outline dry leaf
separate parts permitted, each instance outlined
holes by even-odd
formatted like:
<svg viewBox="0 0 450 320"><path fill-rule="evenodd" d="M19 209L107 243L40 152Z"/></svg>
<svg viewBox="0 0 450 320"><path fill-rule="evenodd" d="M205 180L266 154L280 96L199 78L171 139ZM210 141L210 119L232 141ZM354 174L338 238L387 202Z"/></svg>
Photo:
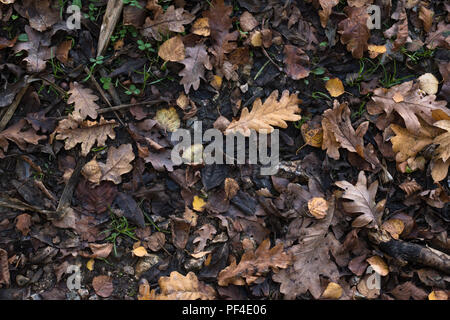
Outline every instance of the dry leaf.
<svg viewBox="0 0 450 320"><path fill-rule="evenodd" d="M170 31L174 32L181 33L185 31L184 24L190 24L195 18L195 16L187 12L182 8L176 8L172 5L167 8L165 12L163 10L159 10L155 13L153 21L149 16L146 20L142 32L144 36L151 37L158 41L163 40L162 35L167 36L170 32Z"/></svg>
<svg viewBox="0 0 450 320"><path fill-rule="evenodd" d="M143 257L147 255L148 253L144 246L140 246L136 248L132 251L135 256L139 257Z"/></svg>
<svg viewBox="0 0 450 320"><path fill-rule="evenodd" d="M15 9L18 10L21 15L29 20L29 23L32 28L40 32L45 31L51 27L60 20L59 10L53 6L51 0L23 0L21 7L15 5ZM15 1L10 1L9 4Z"/></svg>
<svg viewBox="0 0 450 320"><path fill-rule="evenodd" d="M21 150L25 150L27 143L30 143L36 145L38 144L40 140L46 139L46 136L37 135L35 129L31 128L25 131L23 129L27 123L25 119L21 119L16 124L12 125L0 133L0 158L4 157L3 156L2 148L5 153L8 150L9 144L8 140L13 142L17 144L17 145Z"/></svg>
<svg viewBox="0 0 450 320"><path fill-rule="evenodd" d="M434 127L435 126L442 129L448 131L444 133L435 137L433 141L434 144L439 145L436 149L433 159L432 177L435 182L441 181L446 177L448 172L448 168L450 164L450 119L448 120L441 120L434 123Z"/></svg>
<svg viewBox="0 0 450 320"><path fill-rule="evenodd" d="M207 204L206 203L202 198L198 196L194 196L192 204L194 210L198 212L203 212L205 208L203 207Z"/></svg>
<svg viewBox="0 0 450 320"><path fill-rule="evenodd" d="M424 74L418 78L419 84L420 89L424 91L429 95L433 95L437 93L438 92L438 88L439 82L433 74L429 73Z"/></svg>
<svg viewBox="0 0 450 320"><path fill-rule="evenodd" d="M448 295L445 291L441 290L434 290L428 295L428 299L431 300L440 300L444 301L448 300Z"/></svg>
<svg viewBox="0 0 450 320"><path fill-rule="evenodd" d="M329 18L332 12L332 8L338 4L340 0L319 0L319 3L322 8L323 9L318 12L320 18L321 26L324 28L326 28Z"/></svg>
<svg viewBox="0 0 450 320"><path fill-rule="evenodd" d="M418 115L429 124L432 125L435 121L432 117L432 112L435 110L439 110L450 116L450 110L446 106L446 101L435 101L436 96L432 95L423 95L419 89L417 84L413 84L413 81L409 81L395 86L389 89L381 88L374 89L372 100L367 106L368 113L374 115L382 114L383 112L387 113L385 117L389 117L393 111L397 112L403 119L408 130L412 132L416 132L420 130L421 125L418 118ZM400 94L402 98L401 100L394 98ZM384 128L377 125L380 129L384 130Z"/></svg>
<svg viewBox="0 0 450 320"><path fill-rule="evenodd" d="M189 272L186 276L184 276L176 271L172 271L169 277L161 277L158 281L161 293L157 296L154 290L150 293L151 300L199 300L197 299L206 300L211 300L215 299L215 290L210 286L205 284L197 279L197 276L193 272Z"/></svg>
<svg viewBox="0 0 450 320"><path fill-rule="evenodd" d="M86 267L89 271L93 271L94 269L94 267L95 259L91 259L86 263Z"/></svg>
<svg viewBox="0 0 450 320"><path fill-rule="evenodd" d="M308 209L311 214L317 219L323 219L326 215L329 208L328 203L324 198L320 197L314 197L308 201Z"/></svg>
<svg viewBox="0 0 450 320"><path fill-rule="evenodd" d="M32 224L31 220L31 216L27 214L22 214L18 216L17 215L16 228L23 234L21 235L25 236L30 232L30 228Z"/></svg>
<svg viewBox="0 0 450 320"><path fill-rule="evenodd" d="M99 275L101 276L94 277L92 283L92 285L95 291L98 296L106 298L110 296L113 292L114 288L113 285L112 280L109 276L103 275Z"/></svg>
<svg viewBox="0 0 450 320"><path fill-rule="evenodd" d="M345 91L342 81L338 78L332 78L334 79L330 79L327 81L325 86L328 91L332 97L337 97L343 94Z"/></svg>
<svg viewBox="0 0 450 320"><path fill-rule="evenodd" d="M74 103L74 110L72 113L72 117L77 121L85 120L88 116L93 119L97 119L97 110L100 107L95 103L99 98L92 94L92 89L82 87L81 85L76 82L70 84L70 89L67 93L71 95L67 101L68 105Z"/></svg>
<svg viewBox="0 0 450 320"><path fill-rule="evenodd" d="M322 295L322 298L327 299L338 299L342 296L343 292L343 291L342 287L338 284L333 282L330 282L325 290Z"/></svg>
<svg viewBox="0 0 450 320"><path fill-rule="evenodd" d="M181 61L185 59L185 48L182 40L180 36L176 36L171 38L166 41L159 47L158 54L163 60L168 61L176 62Z"/></svg>
<svg viewBox="0 0 450 320"><path fill-rule="evenodd" d="M400 190L401 189L409 196L418 191L422 190L422 188L414 179L411 181L406 181L399 185Z"/></svg>
<svg viewBox="0 0 450 320"><path fill-rule="evenodd" d="M197 230L195 231L199 236L194 239L193 242L194 244L198 243L196 247L195 248L194 253L199 253L203 251L207 244L207 240L212 240L217 231L215 227L208 223L206 224L205 224Z"/></svg>
<svg viewBox="0 0 450 320"><path fill-rule="evenodd" d="M184 87L186 94L189 93L191 87L193 87L196 91L199 87L200 83L200 79L204 79L205 68L211 71L212 67L209 58L205 45L199 44L194 47L190 47L186 48L186 58L179 62L185 65L185 69L181 70L179 74L182 78L180 82Z"/></svg>
<svg viewBox="0 0 450 320"><path fill-rule="evenodd" d="M75 147L79 143L81 143L81 155L86 156L94 145L95 144L99 147L105 145L107 138L115 139L115 133L114 129L117 125L115 120L105 120L102 116L99 122L91 121L87 120L80 123L70 118L66 119L60 121L57 128L55 130L57 140L65 140L65 149L69 150Z"/></svg>
<svg viewBox="0 0 450 320"><path fill-rule="evenodd" d="M94 159L89 162L83 167L82 172L83 176L92 183L97 184L101 181L111 181L117 184L122 183L121 175L129 172L134 168L130 163L134 160L135 156L131 144L123 144L117 148L113 147L109 148L106 164L101 162L98 162Z"/></svg>
<svg viewBox="0 0 450 320"><path fill-rule="evenodd" d="M305 142L305 144L309 145L313 147L320 148L322 147L323 141L324 132L322 127L321 122L317 121L314 119L304 123L301 127L301 133L303 138Z"/></svg>
<svg viewBox="0 0 450 320"><path fill-rule="evenodd" d="M224 133L227 134L239 132L245 136L249 136L252 129L260 132L264 130L270 134L274 129L273 126L284 128L288 127L286 121L297 121L302 118L296 114L302 110L297 106L301 101L296 94L289 95L289 91L287 90L283 91L280 101L276 100L278 96L278 92L276 89L266 100L263 105L259 98L254 101L252 111L250 113L247 108L242 109L240 120L233 120Z"/></svg>
<svg viewBox="0 0 450 320"><path fill-rule="evenodd" d="M9 286L10 282L10 275L9 268L8 255L7 251L1 248L0 249L0 284L4 284L8 286Z"/></svg>
<svg viewBox="0 0 450 320"><path fill-rule="evenodd" d="M227 199L231 199L236 195L240 188L239 185L234 179L230 178L226 178L225 180L224 187L225 192L227 196Z"/></svg>
<svg viewBox="0 0 450 320"><path fill-rule="evenodd" d="M370 265L373 269L373 270L382 276L385 276L389 274L389 270L388 266L384 260L381 257L377 256L373 256L365 260L370 264Z"/></svg>
<svg viewBox="0 0 450 320"><path fill-rule="evenodd" d="M283 243L278 243L277 245L270 249L270 239L265 239L255 251L249 250L243 254L239 264L236 264L236 260L232 259L231 264L220 272L218 276L218 284L221 286L227 286L231 284L240 285L251 284L264 275L272 269L275 273L279 268L284 269L292 264L292 258L290 254L283 252Z"/></svg>
<svg viewBox="0 0 450 320"><path fill-rule="evenodd" d="M382 223L382 229L387 231L394 239L398 240L405 227L405 226L403 221L399 219L394 218L386 221Z"/></svg>
<svg viewBox="0 0 450 320"><path fill-rule="evenodd" d="M419 19L422 20L425 32L430 32L433 22L434 13L432 10L428 9L422 4L419 11Z"/></svg>
<svg viewBox="0 0 450 320"><path fill-rule="evenodd" d="M307 54L301 49L295 46L291 45L284 45L284 59L283 61L286 65L285 70L286 74L293 79L297 80L308 77L310 72L309 68L307 67L309 64L309 58Z"/></svg>
<svg viewBox="0 0 450 320"><path fill-rule="evenodd" d="M384 32L384 36L387 38L392 38L395 36L396 38L393 44L392 49L394 51L398 51L407 41L411 41L408 36L408 17L405 8L405 1L397 1L397 8L392 17L399 21L393 25L393 26Z"/></svg>
<svg viewBox="0 0 450 320"><path fill-rule="evenodd" d="M345 190L344 195L341 197L352 201L348 202L343 202L344 210L350 213L363 213L354 220L352 224L353 227L363 227L365 226L379 228L381 217L384 209L383 200L376 205L375 198L378 187L378 180L374 181L367 189L367 179L363 170L358 174L358 182L354 185L346 181L339 181L334 184Z"/></svg>
<svg viewBox="0 0 450 320"><path fill-rule="evenodd" d="M240 16L239 18L240 26L244 32L249 32L259 25L259 24L257 21L250 12L246 11L244 11Z"/></svg>
<svg viewBox="0 0 450 320"><path fill-rule="evenodd" d="M176 110L174 107L171 107L167 109L160 109L156 112L155 119L162 127L163 128L169 132L175 132L180 126L180 119Z"/></svg>
<svg viewBox="0 0 450 320"><path fill-rule="evenodd" d="M378 55L386 53L387 50L385 45L376 45L370 44L368 45L369 55L371 59L373 59L377 57Z"/></svg>
<svg viewBox="0 0 450 320"><path fill-rule="evenodd" d="M367 22L369 18L365 7L346 7L344 11L348 18L339 23L338 28L338 32L342 35L340 40L342 44L346 44L347 51L351 52L354 58L359 59L363 57L363 53L368 49L368 41L370 37L370 32L367 26Z"/></svg>
<svg viewBox="0 0 450 320"><path fill-rule="evenodd" d="M206 37L210 35L210 29L209 22L208 18L198 18L194 23L191 28L191 32L194 34L204 36Z"/></svg>

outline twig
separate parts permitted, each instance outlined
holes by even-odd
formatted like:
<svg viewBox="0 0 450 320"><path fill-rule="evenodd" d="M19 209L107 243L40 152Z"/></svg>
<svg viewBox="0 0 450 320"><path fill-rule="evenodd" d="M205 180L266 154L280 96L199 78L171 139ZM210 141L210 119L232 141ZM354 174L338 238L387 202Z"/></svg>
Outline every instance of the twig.
<svg viewBox="0 0 450 320"><path fill-rule="evenodd" d="M25 86L22 88L16 96L13 102L8 108L0 122L0 132L4 130L14 114L24 95L28 89L30 85L28 81L26 80L25 79L26 83Z"/></svg>
<svg viewBox="0 0 450 320"><path fill-rule="evenodd" d="M261 47L262 50L264 54L275 67L281 72L282 70L282 68L274 62L270 56L264 48L265 47Z"/></svg>

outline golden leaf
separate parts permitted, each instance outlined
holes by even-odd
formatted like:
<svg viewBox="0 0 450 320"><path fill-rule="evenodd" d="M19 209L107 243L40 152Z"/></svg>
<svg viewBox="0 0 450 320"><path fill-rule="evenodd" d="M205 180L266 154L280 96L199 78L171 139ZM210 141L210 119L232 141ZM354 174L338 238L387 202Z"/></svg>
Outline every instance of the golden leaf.
<svg viewBox="0 0 450 320"><path fill-rule="evenodd" d="M197 279L197 276L193 272L189 272L186 276L184 276L176 271L172 271L169 277L161 277L158 281L161 293L162 294L157 295L153 292L147 295L147 296L156 300L195 300L199 299L204 300L211 300L215 299L215 290L210 286L205 284Z"/></svg>
<svg viewBox="0 0 450 320"><path fill-rule="evenodd" d="M254 101L252 111L250 113L246 107L242 110L240 119L232 121L225 131L225 134L227 134L239 132L245 136L250 136L252 128L258 132L267 131L265 132L270 133L274 130L273 126L284 128L288 127L286 121L297 121L302 118L296 114L302 110L297 106L301 101L296 94L290 95L288 90L285 90L282 94L280 101L277 101L278 93L276 89L266 100L263 104L259 98Z"/></svg>
<svg viewBox="0 0 450 320"><path fill-rule="evenodd" d="M428 295L428 299L431 300L444 300L444 301L448 300L448 296L446 292L442 290L434 290Z"/></svg>
<svg viewBox="0 0 450 320"><path fill-rule="evenodd" d="M94 269L94 267L95 259L91 258L86 264L86 268L90 271L93 271Z"/></svg>
<svg viewBox="0 0 450 320"><path fill-rule="evenodd" d="M387 50L385 45L376 45L370 44L368 45L369 55L371 59L373 59L377 57L377 56L386 52Z"/></svg>
<svg viewBox="0 0 450 320"><path fill-rule="evenodd" d="M155 118L161 126L169 132L175 132L180 126L180 119L176 110L174 107L171 107L167 109L161 109L156 112Z"/></svg>
<svg viewBox="0 0 450 320"><path fill-rule="evenodd" d="M314 217L318 219L322 219L327 215L328 207L328 203L324 198L320 197L314 197L308 201L308 207L309 211Z"/></svg>
<svg viewBox="0 0 450 320"><path fill-rule="evenodd" d="M194 210L198 212L200 212L204 211L205 208L203 207L207 204L206 203L202 198L198 196L194 196L194 197L192 205Z"/></svg>
<svg viewBox="0 0 450 320"><path fill-rule="evenodd" d="M333 282L330 282L325 290L322 295L322 298L327 299L339 299L342 295L343 291L342 287L338 284Z"/></svg>
<svg viewBox="0 0 450 320"><path fill-rule="evenodd" d="M136 248L132 251L135 256L139 257L143 257L147 255L148 253L144 246L140 246Z"/></svg>
<svg viewBox="0 0 450 320"><path fill-rule="evenodd" d="M385 276L389 274L389 270L388 266L384 260L381 257L377 256L373 256L365 260L372 266L373 270L382 276Z"/></svg>
<svg viewBox="0 0 450 320"><path fill-rule="evenodd" d="M210 31L209 20L208 18L198 18L194 23L191 29L191 32L194 34L204 36L206 37L210 35Z"/></svg>
<svg viewBox="0 0 450 320"><path fill-rule="evenodd" d="M342 81L338 78L334 78L329 80L326 82L326 88L332 97L337 97L343 94L345 91Z"/></svg>
<svg viewBox="0 0 450 320"><path fill-rule="evenodd" d="M302 136L306 144L309 145L313 147L320 148L322 147L323 139L324 132L322 127L319 123L308 121L309 122L305 123L301 126L301 130Z"/></svg>

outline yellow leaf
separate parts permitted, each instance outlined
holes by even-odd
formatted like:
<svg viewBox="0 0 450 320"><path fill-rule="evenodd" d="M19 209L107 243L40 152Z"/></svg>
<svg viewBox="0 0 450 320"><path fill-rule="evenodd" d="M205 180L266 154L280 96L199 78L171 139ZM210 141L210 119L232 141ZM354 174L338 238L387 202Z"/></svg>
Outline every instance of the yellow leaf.
<svg viewBox="0 0 450 320"><path fill-rule="evenodd" d="M200 212L204 211L204 207L206 204L206 202L201 198L197 196L194 196L194 199L192 205L194 210Z"/></svg>
<svg viewBox="0 0 450 320"><path fill-rule="evenodd" d="M446 292L441 290L435 290L437 291L433 291L428 295L428 299L431 300L448 300L448 296Z"/></svg>
<svg viewBox="0 0 450 320"><path fill-rule="evenodd" d="M343 291L342 287L338 284L333 282L330 282L325 290L322 295L322 298L327 299L339 299L342 295Z"/></svg>
<svg viewBox="0 0 450 320"><path fill-rule="evenodd" d="M320 148L322 147L323 139L323 129L320 123L314 123L310 121L306 122L308 123L305 123L301 126L301 130L302 136L306 144L311 146L313 147Z"/></svg>
<svg viewBox="0 0 450 320"><path fill-rule="evenodd" d="M393 218L395 219L390 219L386 221L382 224L382 228L388 232L394 239L399 239L399 235L403 232L404 228L404 223L402 220Z"/></svg>
<svg viewBox="0 0 450 320"><path fill-rule="evenodd" d="M95 260L94 259L90 259L86 264L86 266L89 271L93 271L94 267Z"/></svg>
<svg viewBox="0 0 450 320"><path fill-rule="evenodd" d="M343 84L341 80L337 78L335 78L328 80L326 83L326 88L332 97L337 97L343 94L345 91Z"/></svg>
<svg viewBox="0 0 450 320"><path fill-rule="evenodd" d="M169 132L175 132L180 126L180 119L176 110L174 107L171 107L167 109L161 109L157 111L155 116L155 120L157 120L159 124Z"/></svg>
<svg viewBox="0 0 450 320"><path fill-rule="evenodd" d="M176 62L181 61L185 59L185 49L184 45L180 36L176 36L174 37L169 39L163 43L160 47L158 51L158 54L163 60L168 61Z"/></svg>
<svg viewBox="0 0 450 320"><path fill-rule="evenodd" d="M328 207L328 203L324 198L320 197L314 197L308 201L308 208L310 213L317 219L323 219L327 214Z"/></svg>
<svg viewBox="0 0 450 320"><path fill-rule="evenodd" d="M132 251L133 253L133 254L139 257L143 257L147 255L148 254L146 249L142 246L136 248Z"/></svg>
<svg viewBox="0 0 450 320"><path fill-rule="evenodd" d="M375 58L379 55L385 53L387 50L385 45L377 45L369 44L368 46L369 54L370 58L374 59Z"/></svg>
<svg viewBox="0 0 450 320"><path fill-rule="evenodd" d="M372 266L373 270L382 276L385 276L389 274L389 270L388 266L384 260L381 257L377 256L373 256L365 260Z"/></svg>

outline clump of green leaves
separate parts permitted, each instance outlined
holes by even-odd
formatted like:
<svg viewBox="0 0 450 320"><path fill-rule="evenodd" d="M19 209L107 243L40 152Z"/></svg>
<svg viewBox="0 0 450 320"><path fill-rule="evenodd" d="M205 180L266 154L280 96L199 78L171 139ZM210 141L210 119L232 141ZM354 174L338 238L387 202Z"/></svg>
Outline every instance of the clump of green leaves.
<svg viewBox="0 0 450 320"><path fill-rule="evenodd" d="M135 235L135 231L136 227L132 227L130 226L126 217L117 217L111 212L111 222L107 230L103 231L105 233L110 233L108 237L105 240L113 243L114 252L117 257L117 249L116 247L118 238L123 236L128 237L134 240L138 240Z"/></svg>

